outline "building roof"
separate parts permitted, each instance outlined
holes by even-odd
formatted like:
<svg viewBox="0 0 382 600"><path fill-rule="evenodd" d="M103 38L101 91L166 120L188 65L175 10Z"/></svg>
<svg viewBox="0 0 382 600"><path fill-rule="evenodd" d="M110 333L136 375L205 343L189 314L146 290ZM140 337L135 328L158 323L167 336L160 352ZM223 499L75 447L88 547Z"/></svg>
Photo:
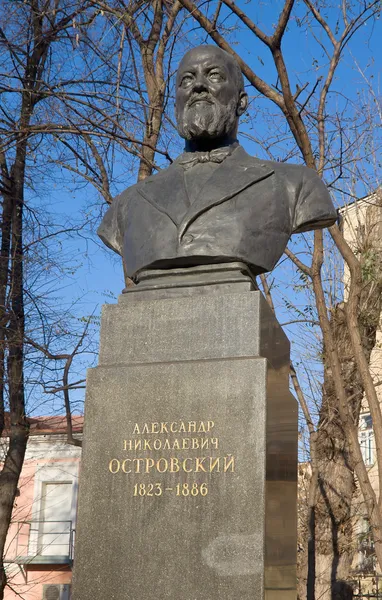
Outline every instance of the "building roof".
<svg viewBox="0 0 382 600"><path fill-rule="evenodd" d="M382 186L371 193L361 198L357 198L347 203L343 206L338 209L339 215L346 215L350 211L363 206L372 205L376 203L380 197L382 190Z"/></svg>
<svg viewBox="0 0 382 600"><path fill-rule="evenodd" d="M56 416L48 416L28 417L27 419L30 426L29 436L49 434L66 434L67 428L66 416L62 415ZM72 427L73 433L82 433L83 429L83 423L84 419L82 415L72 415ZM7 437L9 434L10 416L9 412L5 412L5 425L3 433L3 437Z"/></svg>
<svg viewBox="0 0 382 600"><path fill-rule="evenodd" d="M28 418L30 425L30 435L52 434L56 433L59 434L66 433L67 429L66 416L55 416L51 417L47 416L42 416L40 417L32 417ZM82 433L84 417L82 415L72 416L71 418L72 422L72 429L73 433Z"/></svg>

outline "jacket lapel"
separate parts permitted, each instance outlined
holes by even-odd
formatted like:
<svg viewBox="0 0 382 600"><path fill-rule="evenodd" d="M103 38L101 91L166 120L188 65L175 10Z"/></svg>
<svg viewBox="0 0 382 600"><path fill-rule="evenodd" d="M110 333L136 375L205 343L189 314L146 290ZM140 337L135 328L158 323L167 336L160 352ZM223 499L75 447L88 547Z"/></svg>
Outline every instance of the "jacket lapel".
<svg viewBox="0 0 382 600"><path fill-rule="evenodd" d="M184 169L176 160L171 166L152 177L147 178L142 184L138 184L137 191L142 196L158 210L168 216L178 228L178 234L180 239L190 224L202 213L210 208L226 201L253 184L269 176L274 172L272 168L263 164L262 161L248 155L240 145L231 155L226 158L214 172L201 191L199 195L191 205L186 189L184 175Z"/></svg>
<svg viewBox="0 0 382 600"><path fill-rule="evenodd" d="M181 221L189 207L190 203L185 185L184 176L184 168L175 162L171 166L155 175L146 179L143 183L138 186L137 191L142 196L156 208L161 212L165 213L174 223L177 227Z"/></svg>
<svg viewBox="0 0 382 600"><path fill-rule="evenodd" d="M209 209L228 200L251 185L271 175L275 171L271 168L263 164L261 160L255 158L248 155L240 145L231 155L226 158L214 172L201 191L201 192L189 208L180 223L178 230L179 240L183 235L187 228L200 214Z"/></svg>

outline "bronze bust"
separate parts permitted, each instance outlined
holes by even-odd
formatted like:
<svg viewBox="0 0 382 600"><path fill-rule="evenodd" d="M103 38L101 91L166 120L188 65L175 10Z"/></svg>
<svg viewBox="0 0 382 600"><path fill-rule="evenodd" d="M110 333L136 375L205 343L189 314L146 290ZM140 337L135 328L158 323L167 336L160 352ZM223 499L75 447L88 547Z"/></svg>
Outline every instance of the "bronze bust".
<svg viewBox="0 0 382 600"><path fill-rule="evenodd" d="M187 52L177 70L176 115L179 134L185 139L185 152L169 167L130 187L116 198L106 213L98 231L100 238L112 249L123 256L128 276L136 279L142 269L153 268L159 269L176 268L223 262L240 261L248 265L255 275L272 269L283 253L291 234L330 226L336 221L337 215L326 187L314 170L298 165L260 160L247 154L237 141L238 120L248 107L242 72L233 57L215 46L204 45Z"/></svg>

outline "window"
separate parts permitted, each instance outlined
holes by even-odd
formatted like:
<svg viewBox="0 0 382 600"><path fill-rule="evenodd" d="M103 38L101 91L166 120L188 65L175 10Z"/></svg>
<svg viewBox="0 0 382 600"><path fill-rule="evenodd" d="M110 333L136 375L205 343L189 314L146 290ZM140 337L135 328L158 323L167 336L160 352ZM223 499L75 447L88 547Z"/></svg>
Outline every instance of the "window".
<svg viewBox="0 0 382 600"><path fill-rule="evenodd" d="M372 429L372 419L370 414L364 414L360 416L359 427L362 430L368 429Z"/></svg>
<svg viewBox="0 0 382 600"><path fill-rule="evenodd" d="M361 518L361 519L358 525L359 529L358 538L359 545L358 550L358 572L365 574L370 574L375 572L376 563L374 543L369 522L367 518Z"/></svg>
<svg viewBox="0 0 382 600"><path fill-rule="evenodd" d="M38 554L42 556L70 556L70 550L72 523L72 482L43 482L42 487L41 508L39 522L38 547Z"/></svg>
<svg viewBox="0 0 382 600"><path fill-rule="evenodd" d="M78 462L70 462L58 461L50 464L44 463L37 466L34 489L33 512L31 520L28 555L34 557L34 562L40 561L46 563L49 557L50 562L63 564L73 559L73 551L76 511L78 479Z"/></svg>
<svg viewBox="0 0 382 600"><path fill-rule="evenodd" d="M373 450L374 442L374 435L372 429L368 429L359 432L359 438L362 456L364 461L365 465L369 466L374 464L374 454Z"/></svg>

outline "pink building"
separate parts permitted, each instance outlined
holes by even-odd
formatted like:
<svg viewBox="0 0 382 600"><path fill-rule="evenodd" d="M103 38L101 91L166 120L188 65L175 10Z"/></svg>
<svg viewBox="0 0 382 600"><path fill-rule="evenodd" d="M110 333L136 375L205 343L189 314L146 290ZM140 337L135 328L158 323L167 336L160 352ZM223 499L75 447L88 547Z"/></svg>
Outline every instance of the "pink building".
<svg viewBox="0 0 382 600"><path fill-rule="evenodd" d="M73 553L75 536L78 478L81 449L66 442L66 425L64 417L40 417L30 419L31 428L26 457L19 484L19 492L14 506L13 519L9 532L5 556L6 568L9 585L5 592L5 600L55 600L69 600L72 575ZM77 439L82 437L83 417L73 417L73 430Z"/></svg>

